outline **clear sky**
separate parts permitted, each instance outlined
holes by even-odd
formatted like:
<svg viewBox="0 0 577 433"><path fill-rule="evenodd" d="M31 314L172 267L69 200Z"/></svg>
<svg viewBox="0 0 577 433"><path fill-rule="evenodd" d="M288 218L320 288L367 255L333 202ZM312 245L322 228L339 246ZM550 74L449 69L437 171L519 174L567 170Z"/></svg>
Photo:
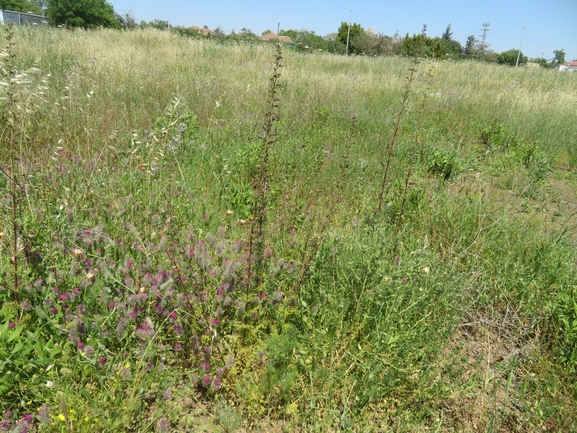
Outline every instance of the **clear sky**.
<svg viewBox="0 0 577 433"><path fill-rule="evenodd" d="M371 27L377 32L392 36L397 32L402 36L421 32L423 24L427 24L427 36L441 36L448 24L452 24L453 38L464 45L468 35L474 35L480 40L484 23L491 23L485 40L495 52L519 48L524 30L515 26L525 26L522 50L526 56L535 57L543 52L545 58L552 59L554 49L565 49L566 61L577 60L577 0L418 0L400 1L334 0L330 1L316 0L205 0L201 1L181 0L109 0L119 15L131 11L137 22L157 19L167 21L176 26L205 25L212 29L219 26L227 33L245 27L260 35L265 29L276 32L279 21L281 29L310 30L322 36L336 31L342 21L348 21L352 9L352 22L357 22L366 29Z"/></svg>

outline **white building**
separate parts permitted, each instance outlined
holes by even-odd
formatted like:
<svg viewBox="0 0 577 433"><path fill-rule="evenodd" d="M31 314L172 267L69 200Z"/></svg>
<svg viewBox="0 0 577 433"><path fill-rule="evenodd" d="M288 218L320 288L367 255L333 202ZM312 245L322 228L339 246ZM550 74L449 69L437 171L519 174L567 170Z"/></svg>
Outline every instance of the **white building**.
<svg viewBox="0 0 577 433"><path fill-rule="evenodd" d="M563 64L559 66L559 71L577 71L577 62L573 61L575 62L568 62Z"/></svg>

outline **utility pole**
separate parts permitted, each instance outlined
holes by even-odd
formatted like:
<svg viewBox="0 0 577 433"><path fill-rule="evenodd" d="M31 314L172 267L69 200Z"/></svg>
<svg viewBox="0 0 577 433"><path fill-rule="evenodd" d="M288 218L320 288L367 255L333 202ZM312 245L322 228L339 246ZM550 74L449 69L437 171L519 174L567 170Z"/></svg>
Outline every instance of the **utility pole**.
<svg viewBox="0 0 577 433"><path fill-rule="evenodd" d="M525 31L525 27L523 26L516 26L514 27L523 28L522 38L521 40L520 47L518 53L516 64L516 68L518 67L521 51L524 35Z"/></svg>
<svg viewBox="0 0 577 433"><path fill-rule="evenodd" d="M348 28L347 40L346 49L346 56L348 56L349 45L350 33L351 22L352 10L350 10Z"/></svg>
<svg viewBox="0 0 577 433"><path fill-rule="evenodd" d="M490 23L486 22L484 22L483 25L484 28L482 30L483 34L481 35L482 41L483 46L485 44L486 36L489 30Z"/></svg>

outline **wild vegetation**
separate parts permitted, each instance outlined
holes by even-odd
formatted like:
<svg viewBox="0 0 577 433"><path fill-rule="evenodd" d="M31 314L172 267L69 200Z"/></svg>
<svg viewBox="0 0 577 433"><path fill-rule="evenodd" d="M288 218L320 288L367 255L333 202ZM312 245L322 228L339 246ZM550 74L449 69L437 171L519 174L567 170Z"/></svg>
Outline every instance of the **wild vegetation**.
<svg viewBox="0 0 577 433"><path fill-rule="evenodd" d="M543 69L516 69L470 61L456 62L399 57L345 57L316 52L313 56L260 44L224 44L157 31L70 31L46 28L8 28L0 57L0 169L0 431L81 432L108 431L571 431L576 429L577 305L575 209L577 155L574 119L577 90L576 76Z"/></svg>

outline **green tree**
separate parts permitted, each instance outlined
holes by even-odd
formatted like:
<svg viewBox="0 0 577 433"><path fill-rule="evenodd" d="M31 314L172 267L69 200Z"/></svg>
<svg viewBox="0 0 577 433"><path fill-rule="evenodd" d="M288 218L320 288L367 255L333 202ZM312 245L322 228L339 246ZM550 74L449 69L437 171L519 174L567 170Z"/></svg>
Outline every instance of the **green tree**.
<svg viewBox="0 0 577 433"><path fill-rule="evenodd" d="M446 53L442 38L432 38L428 37L424 34L415 34L411 37L408 33L401 41L400 46L397 50L400 54L408 56L429 57L433 57L439 59L443 59Z"/></svg>
<svg viewBox="0 0 577 433"><path fill-rule="evenodd" d="M27 0L0 0L0 9L13 11L20 12L31 12L37 14L41 14L42 12L39 6Z"/></svg>
<svg viewBox="0 0 577 433"><path fill-rule="evenodd" d="M451 24L452 26L451 22L447 27L443 34L441 38L444 40L449 41L453 40L452 37L453 33L451 30Z"/></svg>
<svg viewBox="0 0 577 433"><path fill-rule="evenodd" d="M497 63L510 66L516 66L517 62L517 57L519 56L519 65L524 65L528 62L528 58L522 52L519 54L519 50L515 49L513 49L500 53L497 57Z"/></svg>
<svg viewBox="0 0 577 433"><path fill-rule="evenodd" d="M453 59L460 58L463 52L463 48L460 43L452 38L453 33L451 30L451 24L449 24L444 32L441 37L441 42L443 49L444 54L452 58Z"/></svg>
<svg viewBox="0 0 577 433"><path fill-rule="evenodd" d="M78 27L88 29L93 29L101 27L114 28L118 28L119 24L117 20L113 6L105 0L48 0L46 13L53 25L64 25L70 27Z"/></svg>
<svg viewBox="0 0 577 433"><path fill-rule="evenodd" d="M565 63L565 58L566 54L563 49L559 50L554 50L554 57L552 61L553 64L556 65L560 65L564 63Z"/></svg>
<svg viewBox="0 0 577 433"><path fill-rule="evenodd" d="M337 41L346 46L348 37L349 41L349 52L360 54L351 49L354 39L364 33L364 30L360 24L355 23L350 26L350 35L349 32L349 23L343 21L337 32Z"/></svg>
<svg viewBox="0 0 577 433"><path fill-rule="evenodd" d="M297 31L292 29L287 30L281 29L278 34L280 35L278 36L287 36L291 38L296 43L300 32Z"/></svg>
<svg viewBox="0 0 577 433"><path fill-rule="evenodd" d="M469 35L467 39L466 44L464 48L464 54L467 58L471 58L475 56L476 56L477 52L476 45L476 39L474 35Z"/></svg>

